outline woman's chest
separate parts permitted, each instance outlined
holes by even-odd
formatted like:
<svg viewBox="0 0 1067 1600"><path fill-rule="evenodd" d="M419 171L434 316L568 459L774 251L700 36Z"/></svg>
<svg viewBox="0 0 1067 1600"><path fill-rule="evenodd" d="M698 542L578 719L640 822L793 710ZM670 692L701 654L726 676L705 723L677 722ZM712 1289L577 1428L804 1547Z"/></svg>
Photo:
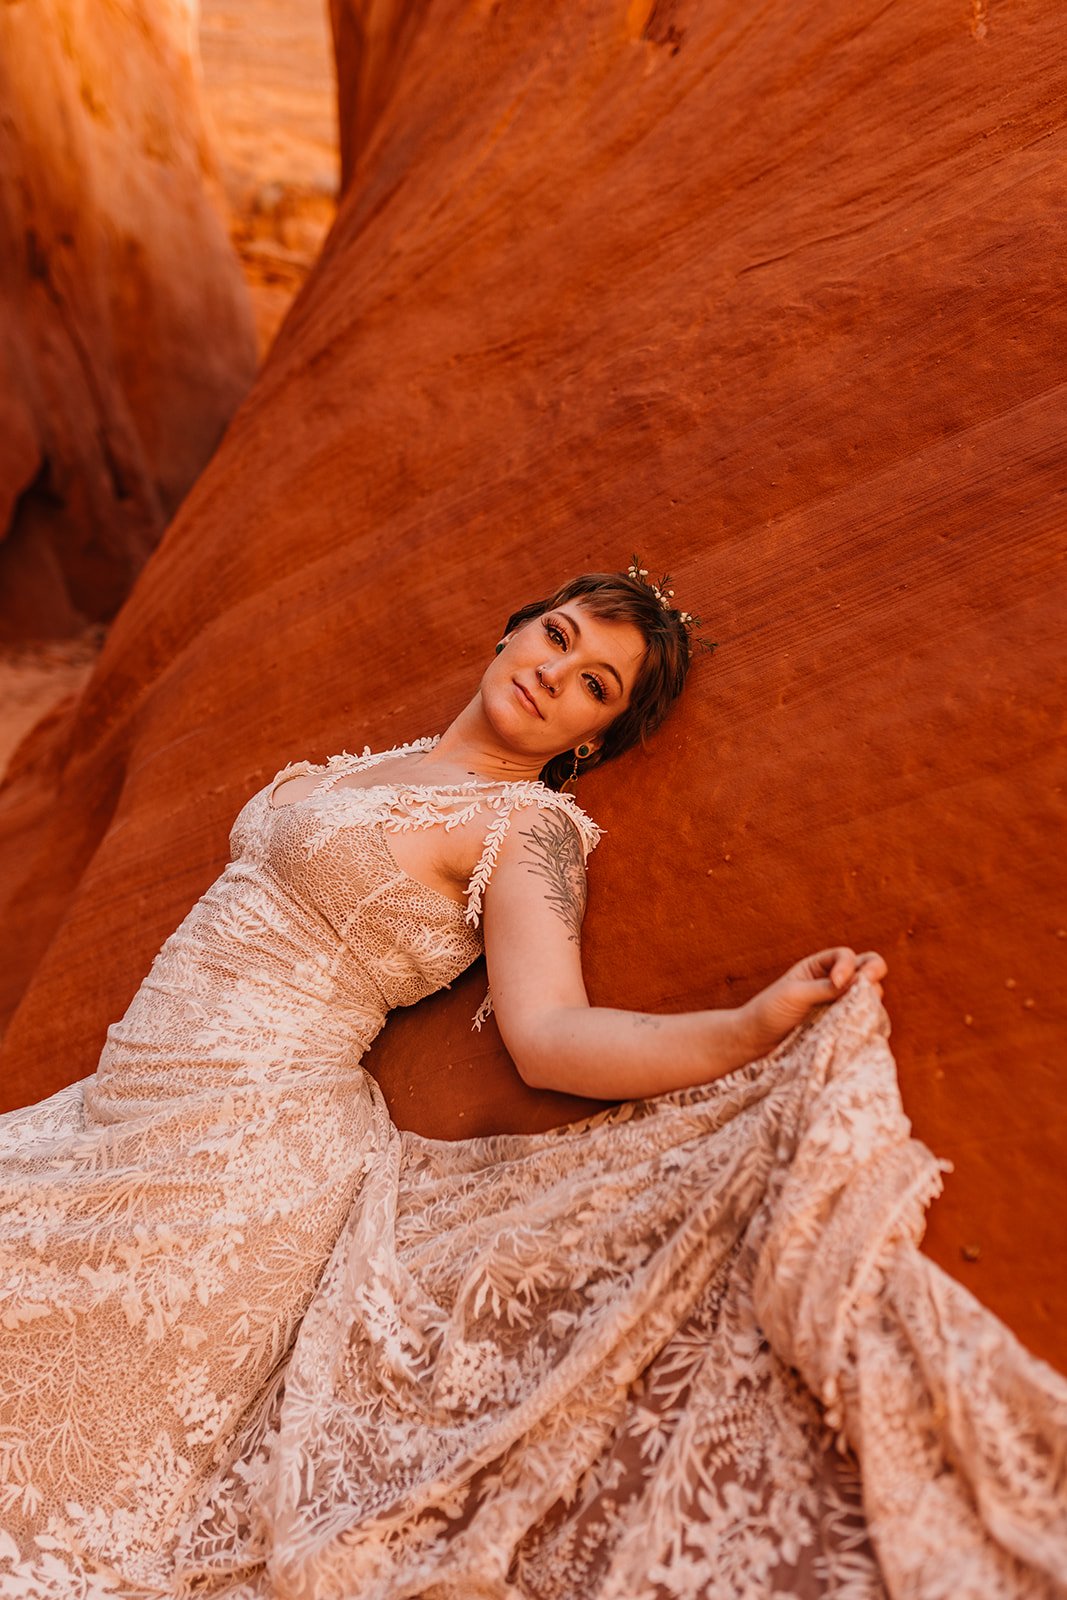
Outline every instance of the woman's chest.
<svg viewBox="0 0 1067 1600"><path fill-rule="evenodd" d="M302 836L304 853L309 859L332 844L337 855L362 857L358 830L372 826L377 830L389 865L437 896L465 909L467 886L482 849L486 823L481 794L425 784L406 786L386 767L380 773L324 775L310 771L277 778L266 794L269 825L278 838Z"/></svg>
<svg viewBox="0 0 1067 1600"><path fill-rule="evenodd" d="M467 921L463 902L412 876L393 854L391 835L384 819L363 803L357 816L352 805L321 806L313 800L267 813L240 840L243 858L252 858L258 871L265 873L303 926L311 919L321 931L323 947L346 951L354 972L368 975L388 1006L407 1004L449 983L482 952L481 933Z"/></svg>

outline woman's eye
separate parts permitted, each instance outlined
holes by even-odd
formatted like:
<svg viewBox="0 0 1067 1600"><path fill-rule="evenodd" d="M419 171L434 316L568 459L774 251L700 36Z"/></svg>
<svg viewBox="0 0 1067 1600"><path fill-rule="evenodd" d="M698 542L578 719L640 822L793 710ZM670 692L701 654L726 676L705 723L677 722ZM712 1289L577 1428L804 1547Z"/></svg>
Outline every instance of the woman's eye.
<svg viewBox="0 0 1067 1600"><path fill-rule="evenodd" d="M594 677L588 677L586 681L598 701L604 702L606 692L604 686L600 680Z"/></svg>
<svg viewBox="0 0 1067 1600"><path fill-rule="evenodd" d="M566 637L562 630L555 625L550 623L545 623L545 632L552 638L553 642L565 648L566 644Z"/></svg>

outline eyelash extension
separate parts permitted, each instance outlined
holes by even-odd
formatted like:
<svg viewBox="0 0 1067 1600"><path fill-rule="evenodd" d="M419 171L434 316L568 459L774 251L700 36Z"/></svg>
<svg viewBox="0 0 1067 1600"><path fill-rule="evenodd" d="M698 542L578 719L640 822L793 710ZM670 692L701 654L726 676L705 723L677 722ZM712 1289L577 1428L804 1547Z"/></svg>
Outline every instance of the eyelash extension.
<svg viewBox="0 0 1067 1600"><path fill-rule="evenodd" d="M569 646L568 636L558 624L544 619L543 624L545 632L566 651ZM603 682L593 674L588 674L585 679L598 702L603 703L606 698L606 692Z"/></svg>

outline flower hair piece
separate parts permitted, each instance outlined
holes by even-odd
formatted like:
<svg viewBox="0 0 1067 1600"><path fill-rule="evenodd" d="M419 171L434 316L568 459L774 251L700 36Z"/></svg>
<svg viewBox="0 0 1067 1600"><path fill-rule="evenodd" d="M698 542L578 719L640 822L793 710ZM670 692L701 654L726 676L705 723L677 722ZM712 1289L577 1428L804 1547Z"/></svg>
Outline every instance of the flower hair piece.
<svg viewBox="0 0 1067 1600"><path fill-rule="evenodd" d="M670 573L665 573L657 583L650 579L648 570L641 566L639 557L634 553L627 574L630 578L643 584L652 591L661 606L665 611L674 613L686 631L690 641L690 647L694 642L711 652L716 648L716 644L693 634L693 629L701 625L702 619L673 605L674 589L670 587Z"/></svg>

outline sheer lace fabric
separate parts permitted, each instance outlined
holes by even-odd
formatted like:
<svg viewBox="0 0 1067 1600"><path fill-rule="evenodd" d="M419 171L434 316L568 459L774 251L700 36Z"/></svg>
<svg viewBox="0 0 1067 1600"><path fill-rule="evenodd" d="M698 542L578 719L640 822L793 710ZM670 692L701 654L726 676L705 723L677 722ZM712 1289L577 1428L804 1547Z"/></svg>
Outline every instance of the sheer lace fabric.
<svg viewBox="0 0 1067 1600"><path fill-rule="evenodd" d="M862 984L768 1058L703 1088L631 1104L554 1133L441 1143L398 1132L360 1058L389 1011L448 984L480 950L479 907L505 830L523 806L563 808L590 849L597 830L571 801L533 784L444 789L338 783L396 752L295 763L245 804L231 831L232 862L165 943L89 1079L0 1123L0 1597L193 1595L535 1600L746 1600L750 1596L1046 1596L1067 1593L1067 1385L915 1248L941 1173L902 1115L882 1007ZM463 906L403 873L389 849L389 832L484 815L486 844ZM310 797L271 809L273 787L296 771L322 774Z"/></svg>

